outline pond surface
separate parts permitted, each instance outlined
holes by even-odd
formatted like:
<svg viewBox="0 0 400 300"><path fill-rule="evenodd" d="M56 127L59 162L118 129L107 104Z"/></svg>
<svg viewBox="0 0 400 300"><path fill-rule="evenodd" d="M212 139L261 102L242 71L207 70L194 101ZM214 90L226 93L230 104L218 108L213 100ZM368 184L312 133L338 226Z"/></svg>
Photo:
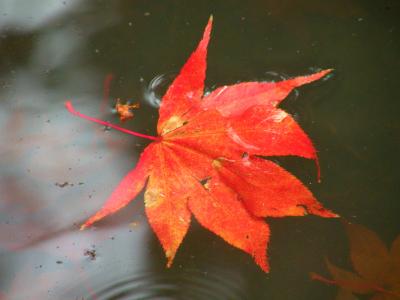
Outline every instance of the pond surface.
<svg viewBox="0 0 400 300"><path fill-rule="evenodd" d="M348 242L341 220L313 217L268 219L272 232L268 252L271 270L267 275L257 267L249 256L230 246L194 221L170 269L166 268L164 254L146 219L142 194L127 207L83 232L78 227L99 208L123 176L135 166L138 156L149 142L70 116L63 106L69 98L81 112L116 124L120 121L112 109L116 98L140 103L134 119L123 123L124 127L146 134L155 135L159 101L164 91L196 46L209 16L214 15L214 26L209 49L206 88L210 91L222 85L246 81L274 80L311 73L317 69L334 68L334 74L327 79L299 88L281 106L293 115L314 142L319 154L323 182L316 183L314 163L298 158L280 158L279 162L302 180L325 206L341 215L345 220L363 225L376 232L388 246L400 232L398 171L400 147L400 106L398 86L400 76L399 1L289 1L160 1L0 0L0 299L336 299L337 286L310 280L309 273L314 271L329 278L324 257L351 271ZM103 99L104 79L113 76L109 90L111 100Z"/></svg>

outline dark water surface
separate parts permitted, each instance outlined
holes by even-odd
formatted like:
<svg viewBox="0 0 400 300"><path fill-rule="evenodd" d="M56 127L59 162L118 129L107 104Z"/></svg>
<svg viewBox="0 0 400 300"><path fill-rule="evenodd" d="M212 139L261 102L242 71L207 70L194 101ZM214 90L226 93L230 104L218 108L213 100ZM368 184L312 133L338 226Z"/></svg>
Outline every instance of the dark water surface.
<svg viewBox="0 0 400 300"><path fill-rule="evenodd" d="M399 1L303 1L299 0L229 1L158 1L0 0L0 299L299 299L336 299L337 287L310 280L309 271L329 276L323 259L327 257L344 268L351 269L348 257L348 243L341 221L314 217L269 219L272 235L268 252L272 271L267 275L257 267L249 256L230 246L194 222L178 253L172 268L166 270L164 255L146 220L142 195L126 208L85 231L79 231L79 225L98 209L122 177L134 167L139 154L148 142L73 117L64 110L63 102L69 98L81 112L117 123L118 119L111 109L113 99L102 108L103 80L110 73L114 74L110 97L136 101L142 104L134 119L125 123L125 127L147 134L155 134L158 101L165 88L196 46L210 14L214 14L214 27L210 44L206 85L208 90L226 84L252 80L274 80L280 77L307 74L318 68L336 68L330 79L305 86L289 96L283 107L292 113L314 142L319 152L323 181L317 184L313 163L298 158L282 159L281 163L305 182L323 204L346 219L374 230L388 244L400 233L398 172L400 147L399 96L400 60Z"/></svg>

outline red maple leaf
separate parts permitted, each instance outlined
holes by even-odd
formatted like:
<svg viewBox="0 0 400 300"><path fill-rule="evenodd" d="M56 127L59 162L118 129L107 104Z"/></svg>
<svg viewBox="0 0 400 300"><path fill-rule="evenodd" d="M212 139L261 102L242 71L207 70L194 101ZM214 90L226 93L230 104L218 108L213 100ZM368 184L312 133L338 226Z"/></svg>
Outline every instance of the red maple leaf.
<svg viewBox="0 0 400 300"><path fill-rule="evenodd" d="M142 153L135 169L129 172L119 184L101 209L81 227L84 228L122 208L135 198L147 183L145 195L145 208L148 219L164 250L168 261L167 266L171 266L177 250L188 230L193 215L201 225L221 237L230 244L250 254L264 271L269 271L266 253L270 232L263 217L301 216L309 213L324 217L336 217L337 215L323 208L308 189L296 178L278 165L258 156L279 156L294 155L317 161L317 155L311 141L290 115L276 107L294 88L321 78L332 70L326 70L310 75L277 82L246 82L219 88L204 97L204 87L207 49L212 23L210 18L201 41L163 97L159 111L158 138L136 133L84 115L74 110L70 102L65 103L70 112L81 117L139 136L154 140Z"/></svg>

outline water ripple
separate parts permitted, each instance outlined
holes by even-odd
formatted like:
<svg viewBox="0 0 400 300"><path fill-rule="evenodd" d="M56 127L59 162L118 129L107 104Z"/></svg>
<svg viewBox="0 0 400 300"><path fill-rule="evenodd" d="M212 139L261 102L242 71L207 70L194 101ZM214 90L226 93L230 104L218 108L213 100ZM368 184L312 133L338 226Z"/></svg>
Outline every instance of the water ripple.
<svg viewBox="0 0 400 300"><path fill-rule="evenodd" d="M158 75L151 80L147 87L145 87L143 96L145 101L153 107L158 108L159 108L161 101L161 99L168 87L176 76L178 74L171 72L167 73Z"/></svg>
<svg viewBox="0 0 400 300"><path fill-rule="evenodd" d="M194 270L183 270L178 273L173 270L167 270L161 273L150 272L146 272L134 277L127 278L111 283L100 291L95 292L96 297L88 299L105 300L151 300L168 300L177 299L204 300L245 299L243 288L243 279L237 274L218 269L206 272L193 269Z"/></svg>

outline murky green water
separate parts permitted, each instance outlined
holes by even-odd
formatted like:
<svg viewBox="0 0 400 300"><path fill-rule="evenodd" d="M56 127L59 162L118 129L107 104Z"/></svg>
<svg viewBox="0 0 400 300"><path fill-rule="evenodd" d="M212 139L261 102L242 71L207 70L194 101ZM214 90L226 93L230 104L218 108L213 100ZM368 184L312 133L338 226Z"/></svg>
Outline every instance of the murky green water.
<svg viewBox="0 0 400 300"><path fill-rule="evenodd" d="M130 99L142 103L134 119L124 124L129 129L154 135L157 118L157 99L197 44L210 14L214 14L214 27L209 50L206 86L208 90L226 84L252 80L268 80L310 73L317 68L335 67L334 77L303 87L289 97L282 107L293 114L314 142L319 152L323 181L316 184L314 163L297 158L281 159L283 164L306 183L322 203L346 219L374 230L388 244L400 233L398 168L400 147L398 85L400 65L399 24L400 6L398 1L210 1L46 1L0 0L0 299L335 299L337 287L310 280L309 271L327 275L324 257L350 270L348 243L341 221L314 217L269 219L272 235L268 252L271 266L270 274L261 272L249 256L233 248L194 222L171 268L166 270L164 255L146 220L142 195L125 209L82 233L78 227L87 217L97 210L119 181L133 166L148 141L105 129L68 115L62 103L70 98L81 112L117 123L119 118L111 111L112 101L102 110L103 81L107 74L114 74L110 98ZM162 74L163 83L149 83Z"/></svg>

